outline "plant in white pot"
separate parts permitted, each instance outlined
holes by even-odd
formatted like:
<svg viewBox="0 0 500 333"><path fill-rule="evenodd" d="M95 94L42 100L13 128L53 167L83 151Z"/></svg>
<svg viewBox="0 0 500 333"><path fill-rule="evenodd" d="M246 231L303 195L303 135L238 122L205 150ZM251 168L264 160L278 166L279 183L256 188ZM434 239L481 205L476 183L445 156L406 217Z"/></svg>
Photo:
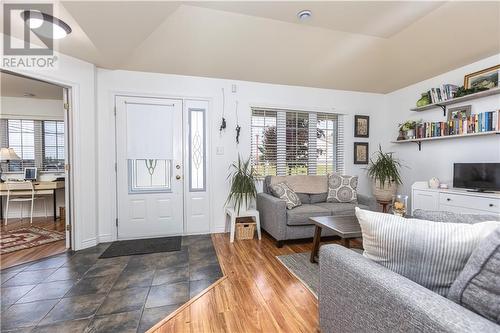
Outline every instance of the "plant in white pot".
<svg viewBox="0 0 500 333"><path fill-rule="evenodd" d="M372 179L372 187L373 193L377 201L391 201L397 190L398 185L401 184L401 179L399 171L401 164L393 155L393 153L384 153L379 145L379 149L370 160L369 165L367 169L369 177Z"/></svg>
<svg viewBox="0 0 500 333"><path fill-rule="evenodd" d="M257 177L251 164L250 158L245 161L242 161L239 155L237 163L233 163L230 167L231 172L228 176L231 186L226 203L227 204L232 204L238 215L242 207L244 210L248 210L255 200L257 192L256 187Z"/></svg>

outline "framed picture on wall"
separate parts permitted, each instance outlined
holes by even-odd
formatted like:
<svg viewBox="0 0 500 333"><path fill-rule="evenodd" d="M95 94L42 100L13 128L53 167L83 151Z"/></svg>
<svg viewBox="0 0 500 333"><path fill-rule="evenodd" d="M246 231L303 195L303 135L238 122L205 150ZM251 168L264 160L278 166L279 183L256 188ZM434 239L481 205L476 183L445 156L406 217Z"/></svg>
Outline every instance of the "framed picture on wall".
<svg viewBox="0 0 500 333"><path fill-rule="evenodd" d="M369 136L369 116L357 115L355 115L355 120L354 137L363 137L368 138Z"/></svg>
<svg viewBox="0 0 500 333"><path fill-rule="evenodd" d="M368 164L369 156L369 144L366 142L355 142L354 145L354 164Z"/></svg>
<svg viewBox="0 0 500 333"><path fill-rule="evenodd" d="M494 88L499 86L500 64L492 67L476 72L468 74L464 77L464 86L466 89L479 88L485 88L489 89Z"/></svg>

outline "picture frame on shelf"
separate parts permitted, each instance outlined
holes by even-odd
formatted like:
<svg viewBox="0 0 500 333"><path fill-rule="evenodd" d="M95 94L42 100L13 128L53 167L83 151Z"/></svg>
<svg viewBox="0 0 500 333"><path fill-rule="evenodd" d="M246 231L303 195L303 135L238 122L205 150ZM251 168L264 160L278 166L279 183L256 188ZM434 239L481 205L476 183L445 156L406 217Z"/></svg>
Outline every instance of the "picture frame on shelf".
<svg viewBox="0 0 500 333"><path fill-rule="evenodd" d="M494 66L475 72L465 75L464 80L464 89L484 88L489 89L499 87L500 68L500 64L495 66Z"/></svg>
<svg viewBox="0 0 500 333"><path fill-rule="evenodd" d="M464 105L466 106L462 106L451 108L450 107L447 111L447 120L450 121L456 119L461 119L466 118L471 116L471 105Z"/></svg>
<svg viewBox="0 0 500 333"><path fill-rule="evenodd" d="M355 115L354 120L355 125L354 130L354 137L359 137L368 138L369 136L369 116L359 115Z"/></svg>
<svg viewBox="0 0 500 333"><path fill-rule="evenodd" d="M369 160L369 144L366 142L354 142L354 164L368 164Z"/></svg>

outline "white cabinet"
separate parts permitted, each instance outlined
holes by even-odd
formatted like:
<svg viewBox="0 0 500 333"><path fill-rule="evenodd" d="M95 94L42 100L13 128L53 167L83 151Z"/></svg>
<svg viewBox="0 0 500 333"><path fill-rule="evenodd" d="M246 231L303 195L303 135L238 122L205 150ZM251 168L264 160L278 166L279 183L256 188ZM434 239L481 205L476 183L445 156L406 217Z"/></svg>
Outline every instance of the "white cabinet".
<svg viewBox="0 0 500 333"><path fill-rule="evenodd" d="M426 182L416 182L412 187L412 212L417 209L440 211L448 211L458 213L493 214L500 215L500 193L486 193L470 192L459 189L429 189Z"/></svg>

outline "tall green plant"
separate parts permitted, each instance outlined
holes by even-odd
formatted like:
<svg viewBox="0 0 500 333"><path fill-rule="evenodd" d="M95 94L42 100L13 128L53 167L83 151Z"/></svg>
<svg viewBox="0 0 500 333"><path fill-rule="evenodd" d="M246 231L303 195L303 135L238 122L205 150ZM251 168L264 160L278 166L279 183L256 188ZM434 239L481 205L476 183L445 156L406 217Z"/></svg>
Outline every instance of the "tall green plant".
<svg viewBox="0 0 500 333"><path fill-rule="evenodd" d="M239 213L242 203L247 207L250 201L256 198L257 193L255 184L257 180L257 176L255 175L253 167L252 168L250 158L245 161L242 161L240 156L238 156L238 163L233 163L230 167L230 173L228 176L231 186L229 194L225 204L227 204L232 202L238 213Z"/></svg>
<svg viewBox="0 0 500 333"><path fill-rule="evenodd" d="M401 166L400 162L394 157L392 152L388 153L384 153L379 144L379 149L370 160L369 166L367 168L368 174L370 178L376 181L378 180L382 188L385 186L386 182L390 183L395 182L397 185L402 183L399 170Z"/></svg>

